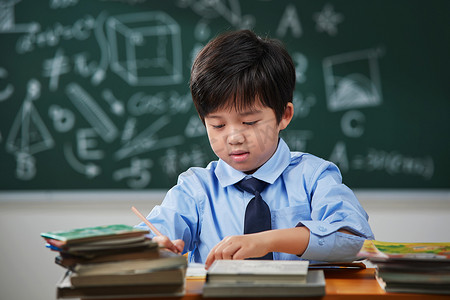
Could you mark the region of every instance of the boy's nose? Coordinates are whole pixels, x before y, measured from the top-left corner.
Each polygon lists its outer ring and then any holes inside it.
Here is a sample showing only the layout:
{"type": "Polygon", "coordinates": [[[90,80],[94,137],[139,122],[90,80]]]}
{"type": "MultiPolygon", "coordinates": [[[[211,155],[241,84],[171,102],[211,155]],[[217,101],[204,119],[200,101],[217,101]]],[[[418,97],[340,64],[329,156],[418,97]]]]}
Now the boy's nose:
{"type": "Polygon", "coordinates": [[[244,131],[240,129],[233,129],[228,136],[228,143],[233,144],[239,144],[243,143],[245,139],[244,135],[244,131]]]}

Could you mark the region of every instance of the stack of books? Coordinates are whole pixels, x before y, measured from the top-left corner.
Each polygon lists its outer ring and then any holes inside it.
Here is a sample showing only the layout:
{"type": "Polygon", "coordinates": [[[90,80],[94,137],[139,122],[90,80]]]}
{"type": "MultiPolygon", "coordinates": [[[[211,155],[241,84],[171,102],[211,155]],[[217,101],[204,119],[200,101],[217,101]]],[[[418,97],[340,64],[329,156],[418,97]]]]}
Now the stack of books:
{"type": "Polygon", "coordinates": [[[308,261],[279,261],[257,260],[219,260],[214,262],[208,270],[206,276],[206,280],[203,291],[203,297],[290,297],[321,296],[325,295],[325,280],[323,270],[312,270],[308,271],[308,261]]]}
{"type": "Polygon", "coordinates": [[[55,263],[66,269],[65,274],[57,286],[57,298],[72,298],[81,297],[86,299],[90,298],[113,297],[130,297],[164,295],[182,295],[184,291],[185,276],[187,261],[185,257],[160,248],[157,244],[147,237],[149,231],[135,228],[127,225],[118,224],[104,226],[80,228],[62,231],[45,232],[41,234],[50,249],[59,253],[55,259],[55,263]]]}
{"type": "Polygon", "coordinates": [[[376,278],[383,289],[387,292],[422,293],[433,294],[450,294],[450,243],[405,243],[387,242],[372,240],[366,240],[358,255],[360,258],[366,258],[376,266],[376,278]]]}

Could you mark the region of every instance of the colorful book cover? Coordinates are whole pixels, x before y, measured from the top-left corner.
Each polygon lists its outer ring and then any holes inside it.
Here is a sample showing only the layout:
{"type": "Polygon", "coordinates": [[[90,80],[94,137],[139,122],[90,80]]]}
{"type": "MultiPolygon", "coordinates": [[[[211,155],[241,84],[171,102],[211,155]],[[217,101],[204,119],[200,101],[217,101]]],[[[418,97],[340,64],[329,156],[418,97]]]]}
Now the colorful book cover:
{"type": "Polygon", "coordinates": [[[388,242],[373,240],[366,240],[357,257],[365,257],[371,259],[403,259],[426,260],[450,260],[450,243],[410,243],[388,242]]]}
{"type": "Polygon", "coordinates": [[[79,242],[98,239],[116,237],[118,238],[122,236],[133,236],[145,234],[149,233],[149,230],[138,229],[128,225],[118,224],[108,225],[92,227],[79,228],[73,229],[48,232],[41,233],[41,236],[46,239],[52,239],[61,241],[65,243],[74,242],[79,242]]]}

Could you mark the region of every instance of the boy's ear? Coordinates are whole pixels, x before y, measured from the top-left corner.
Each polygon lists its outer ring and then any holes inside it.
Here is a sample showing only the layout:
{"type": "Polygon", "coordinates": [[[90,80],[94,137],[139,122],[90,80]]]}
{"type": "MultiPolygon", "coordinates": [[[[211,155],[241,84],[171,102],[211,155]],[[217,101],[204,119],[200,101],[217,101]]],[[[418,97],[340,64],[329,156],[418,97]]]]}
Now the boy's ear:
{"type": "Polygon", "coordinates": [[[289,124],[293,117],[294,113],[294,107],[292,102],[288,102],[284,112],[282,116],[282,118],[279,124],[279,130],[282,130],[286,128],[289,124]]]}

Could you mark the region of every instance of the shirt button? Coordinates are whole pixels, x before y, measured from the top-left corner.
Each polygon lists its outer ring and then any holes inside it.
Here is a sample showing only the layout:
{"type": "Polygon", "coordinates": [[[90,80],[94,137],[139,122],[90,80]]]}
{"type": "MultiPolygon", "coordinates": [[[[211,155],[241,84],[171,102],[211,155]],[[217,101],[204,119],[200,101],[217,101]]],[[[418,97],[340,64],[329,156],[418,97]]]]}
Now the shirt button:
{"type": "Polygon", "coordinates": [[[319,226],[318,229],[323,232],[324,232],[328,229],[327,228],[323,226],[319,226]]]}
{"type": "Polygon", "coordinates": [[[319,239],[318,242],[319,245],[322,246],[326,243],[325,242],[323,239],[319,239]]]}

